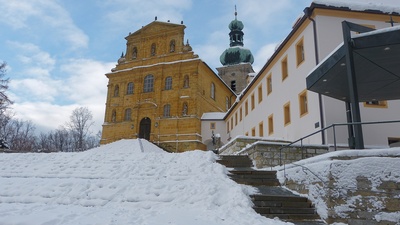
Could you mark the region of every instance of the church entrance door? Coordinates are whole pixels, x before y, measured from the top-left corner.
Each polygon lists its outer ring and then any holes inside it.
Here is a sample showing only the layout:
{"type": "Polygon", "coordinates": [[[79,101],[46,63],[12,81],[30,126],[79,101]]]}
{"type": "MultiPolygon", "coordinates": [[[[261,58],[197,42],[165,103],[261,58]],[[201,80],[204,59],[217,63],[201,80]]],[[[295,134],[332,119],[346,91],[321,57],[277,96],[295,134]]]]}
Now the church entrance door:
{"type": "Polygon", "coordinates": [[[151,123],[151,122],[150,118],[146,117],[140,121],[139,134],[139,138],[146,139],[146,140],[150,140],[151,123]]]}

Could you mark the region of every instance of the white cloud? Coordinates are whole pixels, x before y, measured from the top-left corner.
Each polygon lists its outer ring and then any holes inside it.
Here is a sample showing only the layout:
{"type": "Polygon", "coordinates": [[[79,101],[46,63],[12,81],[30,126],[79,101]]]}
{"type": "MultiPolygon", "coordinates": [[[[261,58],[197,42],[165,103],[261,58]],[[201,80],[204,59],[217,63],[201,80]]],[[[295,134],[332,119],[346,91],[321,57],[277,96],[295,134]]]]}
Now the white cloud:
{"type": "Polygon", "coordinates": [[[183,18],[181,11],[189,9],[192,5],[192,0],[145,0],[147,1],[139,0],[107,0],[104,4],[108,7],[112,7],[114,10],[109,10],[106,16],[110,21],[112,23],[118,24],[124,27],[138,27],[142,25],[148,24],[148,22],[153,20],[156,15],[159,21],[165,21],[169,20],[174,23],[179,23],[183,18]],[[125,19],[128,18],[132,18],[132,17],[136,18],[133,20],[125,19]]]}
{"type": "Polygon", "coordinates": [[[277,43],[273,43],[271,44],[267,44],[263,46],[256,52],[254,56],[255,60],[254,65],[253,63],[253,68],[255,72],[259,72],[265,64],[275,51],[275,49],[277,45],[277,43]]]}
{"type": "Polygon", "coordinates": [[[11,46],[18,54],[17,53],[17,58],[24,64],[31,66],[43,67],[49,69],[49,70],[53,69],[54,65],[55,65],[56,61],[49,53],[41,50],[37,45],[30,43],[23,43],[12,41],[8,41],[7,44],[11,46]]]}
{"type": "Polygon", "coordinates": [[[38,79],[23,79],[14,81],[10,84],[13,97],[16,103],[12,106],[17,113],[17,117],[26,120],[30,120],[37,126],[39,131],[45,132],[55,129],[69,121],[69,117],[74,109],[81,106],[88,107],[92,113],[95,124],[91,129],[94,134],[101,130],[101,126],[104,120],[105,105],[108,79],[105,77],[105,73],[110,72],[110,68],[115,67],[114,63],[105,63],[87,59],[70,59],[67,63],[60,66],[60,70],[64,73],[65,78],[62,80],[55,80],[50,77],[38,79]],[[68,103],[61,104],[63,101],[68,103]]]}
{"type": "Polygon", "coordinates": [[[68,12],[55,1],[41,0],[20,0],[16,1],[0,0],[0,22],[4,23],[13,28],[14,29],[24,29],[29,30],[33,27],[37,27],[37,26],[45,28],[47,33],[56,33],[59,39],[67,41],[72,49],[86,48],[88,45],[89,38],[84,32],[75,25],[68,12]]]}
{"type": "Polygon", "coordinates": [[[51,79],[43,80],[28,78],[30,79],[12,80],[10,83],[10,91],[13,92],[14,99],[12,100],[17,101],[26,101],[26,100],[34,102],[39,101],[53,102],[57,96],[59,91],[58,86],[58,82],[51,79]]]}
{"type": "Polygon", "coordinates": [[[88,59],[71,59],[65,64],[61,66],[60,70],[65,73],[68,78],[65,81],[65,86],[67,87],[65,94],[69,97],[67,98],[82,105],[99,104],[104,105],[106,100],[107,84],[108,80],[105,75],[105,73],[110,72],[111,68],[115,67],[115,63],[105,63],[92,60],[88,59]]]}

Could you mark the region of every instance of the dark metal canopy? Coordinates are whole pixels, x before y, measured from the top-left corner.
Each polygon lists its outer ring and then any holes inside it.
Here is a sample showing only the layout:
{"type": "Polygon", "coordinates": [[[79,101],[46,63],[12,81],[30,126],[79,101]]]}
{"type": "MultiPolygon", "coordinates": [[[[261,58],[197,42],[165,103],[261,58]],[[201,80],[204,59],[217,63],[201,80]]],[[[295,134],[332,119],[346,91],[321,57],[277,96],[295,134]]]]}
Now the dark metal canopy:
{"type": "MultiPolygon", "coordinates": [[[[364,33],[351,38],[350,44],[353,55],[353,61],[358,97],[359,102],[400,99],[400,26],[391,28],[364,33]]],[[[351,85],[349,85],[348,80],[346,60],[346,55],[348,51],[342,43],[333,53],[317,66],[315,70],[310,73],[306,79],[307,89],[343,101],[350,102],[351,85]]]]}

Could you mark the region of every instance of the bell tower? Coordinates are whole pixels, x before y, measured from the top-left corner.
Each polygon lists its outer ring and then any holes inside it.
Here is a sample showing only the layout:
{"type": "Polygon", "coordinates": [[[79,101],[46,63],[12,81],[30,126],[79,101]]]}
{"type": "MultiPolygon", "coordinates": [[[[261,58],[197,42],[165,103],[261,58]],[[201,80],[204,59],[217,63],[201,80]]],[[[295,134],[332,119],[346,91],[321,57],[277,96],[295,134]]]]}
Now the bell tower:
{"type": "Polygon", "coordinates": [[[235,8],[235,19],[230,22],[229,27],[230,31],[229,35],[230,39],[230,47],[225,50],[220,57],[220,62],[224,66],[217,68],[218,74],[225,83],[238,95],[247,85],[247,80],[249,73],[254,73],[252,66],[253,61],[254,63],[254,58],[250,50],[243,47],[244,46],[243,39],[244,34],[242,30],[243,30],[244,26],[241,20],[237,20],[237,16],[236,5],[235,8]]]}

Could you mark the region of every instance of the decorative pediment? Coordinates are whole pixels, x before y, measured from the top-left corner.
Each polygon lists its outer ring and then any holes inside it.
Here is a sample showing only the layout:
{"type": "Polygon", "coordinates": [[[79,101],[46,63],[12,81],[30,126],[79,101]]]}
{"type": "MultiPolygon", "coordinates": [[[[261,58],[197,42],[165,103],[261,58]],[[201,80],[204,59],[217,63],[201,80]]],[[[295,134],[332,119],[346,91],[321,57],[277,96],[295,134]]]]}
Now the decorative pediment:
{"type": "Polygon", "coordinates": [[[183,30],[186,26],[182,24],[178,24],[167,22],[154,21],[149,24],[143,27],[137,31],[129,35],[127,38],[132,36],[141,35],[142,37],[146,36],[150,36],[154,34],[158,34],[166,31],[170,32],[176,29],[181,29],[183,30]]]}

